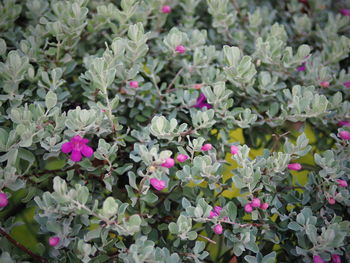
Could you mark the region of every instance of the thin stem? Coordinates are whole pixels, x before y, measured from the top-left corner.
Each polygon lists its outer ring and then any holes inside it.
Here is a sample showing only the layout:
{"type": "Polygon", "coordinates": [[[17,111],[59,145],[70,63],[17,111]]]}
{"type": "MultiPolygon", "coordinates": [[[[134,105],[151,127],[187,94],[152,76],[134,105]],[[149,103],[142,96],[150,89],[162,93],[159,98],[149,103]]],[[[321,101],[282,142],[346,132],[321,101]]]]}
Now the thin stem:
{"type": "Polygon", "coordinates": [[[199,236],[204,239],[213,244],[217,244],[215,243],[217,242],[205,236],[199,234],[198,236],[199,236]]]}
{"type": "Polygon", "coordinates": [[[0,227],[0,234],[2,235],[10,242],[15,246],[23,251],[34,259],[39,262],[46,263],[48,263],[48,260],[34,253],[29,249],[27,248],[23,245],[10,236],[4,229],[0,227]]]}

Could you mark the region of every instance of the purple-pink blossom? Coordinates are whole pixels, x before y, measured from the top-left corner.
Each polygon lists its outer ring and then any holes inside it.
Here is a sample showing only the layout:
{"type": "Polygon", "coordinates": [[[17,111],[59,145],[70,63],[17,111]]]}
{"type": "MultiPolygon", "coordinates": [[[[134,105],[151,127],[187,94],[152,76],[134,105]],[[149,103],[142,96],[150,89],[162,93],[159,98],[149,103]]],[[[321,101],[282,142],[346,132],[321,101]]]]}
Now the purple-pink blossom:
{"type": "Polygon", "coordinates": [[[53,247],[57,246],[58,245],[60,241],[60,237],[56,236],[53,236],[49,238],[49,245],[53,247]]]}
{"type": "Polygon", "coordinates": [[[212,107],[212,105],[208,103],[207,104],[207,100],[204,94],[202,93],[200,93],[199,97],[198,97],[195,105],[192,106],[196,108],[201,108],[206,107],[207,109],[211,109],[212,107]]]}
{"type": "Polygon", "coordinates": [[[198,90],[202,88],[202,84],[195,84],[194,87],[194,89],[198,90]]]}
{"type": "Polygon", "coordinates": [[[321,81],[319,84],[320,86],[325,88],[329,87],[330,83],[327,81],[321,81]]]}
{"type": "Polygon", "coordinates": [[[186,161],[189,157],[187,155],[183,154],[179,154],[178,156],[177,154],[177,158],[176,156],[177,161],[181,163],[186,161]]]}
{"type": "Polygon", "coordinates": [[[350,140],[350,132],[346,131],[340,131],[339,133],[339,137],[344,140],[350,140]]]}
{"type": "Polygon", "coordinates": [[[253,208],[255,208],[260,207],[261,203],[260,199],[258,198],[254,198],[250,204],[253,208]]]}
{"type": "Polygon", "coordinates": [[[8,204],[9,203],[8,198],[6,194],[6,193],[1,192],[0,195],[0,208],[6,207],[8,204]]]}
{"type": "Polygon", "coordinates": [[[297,163],[290,163],[292,164],[288,164],[288,169],[298,171],[302,169],[302,168],[301,164],[297,163]]]}
{"type": "Polygon", "coordinates": [[[162,5],[161,12],[166,14],[171,12],[171,7],[168,5],[164,5],[163,7],[162,5]]]}
{"type": "Polygon", "coordinates": [[[210,213],[208,217],[210,219],[211,219],[218,216],[218,215],[215,211],[211,210],[213,211],[210,211],[210,213]]]}
{"type": "Polygon", "coordinates": [[[239,150],[237,146],[233,145],[230,147],[231,154],[234,155],[238,154],[239,150]]]}
{"type": "Polygon", "coordinates": [[[346,81],[348,82],[344,82],[343,85],[346,87],[350,87],[350,81],[346,81]]]}
{"type": "Polygon", "coordinates": [[[222,226],[220,225],[222,224],[216,224],[213,229],[215,233],[219,235],[222,234],[223,230],[222,226]]]}
{"type": "Polygon", "coordinates": [[[328,203],[332,205],[333,205],[337,202],[336,201],[333,197],[329,197],[328,199],[328,203]]]}
{"type": "Polygon", "coordinates": [[[61,148],[61,151],[66,154],[71,153],[70,159],[75,162],[77,162],[81,161],[82,157],[82,155],[86,157],[90,157],[92,156],[94,152],[92,148],[86,145],[89,141],[88,139],[83,138],[78,135],[76,135],[68,142],[64,143],[61,148]]]}
{"type": "Polygon", "coordinates": [[[214,209],[215,213],[218,213],[216,214],[220,215],[222,208],[221,206],[215,206],[214,209]]]}
{"type": "Polygon", "coordinates": [[[350,9],[341,9],[340,12],[341,14],[346,16],[350,17],[350,9]]]}
{"type": "Polygon", "coordinates": [[[185,46],[181,45],[177,45],[179,46],[176,46],[175,51],[178,53],[183,54],[186,50],[185,46]]]}
{"type": "Polygon", "coordinates": [[[129,83],[130,87],[135,88],[137,88],[139,85],[138,81],[130,81],[129,83]]]}
{"type": "Polygon", "coordinates": [[[247,203],[244,207],[245,212],[250,213],[253,211],[253,206],[252,208],[251,203],[247,203]]]}
{"type": "Polygon", "coordinates": [[[160,165],[163,167],[170,168],[174,166],[175,164],[175,163],[174,159],[169,157],[170,158],[168,158],[160,165]]]}
{"type": "Polygon", "coordinates": [[[338,179],[336,180],[338,184],[340,187],[344,187],[344,188],[348,186],[348,183],[344,180],[338,179]]]}
{"type": "Polygon", "coordinates": [[[302,72],[306,70],[306,62],[303,62],[301,66],[297,67],[297,71],[300,72],[302,72]]]}
{"type": "Polygon", "coordinates": [[[337,123],[339,124],[337,125],[344,126],[350,127],[350,122],[345,121],[341,121],[337,123]]]}
{"type": "Polygon", "coordinates": [[[202,151],[208,151],[212,149],[212,145],[208,143],[209,144],[204,144],[201,148],[202,151]]]}
{"type": "Polygon", "coordinates": [[[152,178],[150,179],[150,183],[156,190],[160,191],[164,189],[166,185],[165,181],[164,180],[160,180],[156,178],[152,178]]]}
{"type": "Polygon", "coordinates": [[[323,260],[320,256],[316,255],[313,257],[313,263],[327,263],[324,261],[323,260]]]}
{"type": "Polygon", "coordinates": [[[332,254],[331,257],[331,263],[341,263],[341,257],[340,256],[336,254],[332,254]]]}

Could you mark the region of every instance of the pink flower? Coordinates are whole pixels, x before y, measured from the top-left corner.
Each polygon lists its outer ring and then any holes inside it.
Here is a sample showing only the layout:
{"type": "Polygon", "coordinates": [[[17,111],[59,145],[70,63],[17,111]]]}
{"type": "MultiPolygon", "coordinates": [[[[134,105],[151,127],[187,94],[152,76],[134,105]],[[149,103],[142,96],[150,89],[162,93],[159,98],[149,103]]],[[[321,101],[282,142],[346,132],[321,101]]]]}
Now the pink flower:
{"type": "Polygon", "coordinates": [[[165,14],[167,13],[170,13],[171,11],[171,7],[168,5],[164,5],[163,7],[162,5],[161,12],[165,14]]]}
{"type": "Polygon", "coordinates": [[[253,208],[260,207],[261,203],[260,199],[258,198],[254,198],[251,203],[251,205],[253,208]]]}
{"type": "Polygon", "coordinates": [[[213,211],[210,211],[210,213],[208,217],[210,219],[211,219],[218,216],[218,215],[215,211],[211,210],[213,211]]]}
{"type": "Polygon", "coordinates": [[[325,88],[329,87],[330,83],[327,81],[321,81],[319,84],[320,86],[325,88]]]}
{"type": "Polygon", "coordinates": [[[344,187],[344,188],[348,186],[347,182],[344,180],[338,179],[336,180],[338,184],[340,187],[344,187]]]}
{"type": "Polygon", "coordinates": [[[202,88],[202,85],[200,84],[195,84],[194,87],[194,89],[198,90],[202,88]]]}
{"type": "Polygon", "coordinates": [[[346,121],[342,121],[338,122],[338,125],[343,126],[345,126],[350,127],[350,123],[346,121]]]}
{"type": "Polygon", "coordinates": [[[58,245],[60,241],[60,237],[56,236],[53,236],[49,238],[49,245],[53,247],[57,246],[58,245]]]}
{"type": "Polygon", "coordinates": [[[219,216],[220,214],[222,209],[223,208],[219,206],[215,206],[214,208],[215,214],[216,212],[219,216]]]}
{"type": "Polygon", "coordinates": [[[339,255],[335,254],[332,254],[331,257],[331,263],[341,263],[341,259],[339,255]]]}
{"type": "Polygon", "coordinates": [[[78,135],[75,135],[70,141],[63,144],[61,148],[61,151],[66,154],[71,152],[71,154],[70,159],[75,162],[77,162],[81,161],[83,155],[86,157],[90,157],[92,156],[94,152],[92,148],[86,145],[89,141],[88,139],[82,138],[78,135]]]}
{"type": "Polygon", "coordinates": [[[174,166],[175,164],[175,163],[174,159],[169,157],[170,158],[168,158],[160,165],[163,167],[170,168],[174,166]]]}
{"type": "Polygon", "coordinates": [[[0,208],[6,207],[8,204],[9,203],[8,198],[6,194],[7,193],[0,193],[0,208]]]}
{"type": "Polygon", "coordinates": [[[181,45],[177,45],[179,46],[176,46],[175,51],[178,53],[183,54],[186,50],[185,46],[181,45]]]}
{"type": "Polygon", "coordinates": [[[301,66],[297,67],[297,71],[300,72],[307,70],[306,69],[306,62],[303,62],[301,66]]]}
{"type": "Polygon", "coordinates": [[[344,140],[350,140],[350,132],[346,131],[340,131],[339,133],[339,137],[344,140]]]}
{"type": "Polygon", "coordinates": [[[193,105],[193,107],[198,108],[208,107],[207,108],[207,109],[211,109],[212,107],[212,105],[208,103],[207,102],[205,95],[202,93],[200,93],[199,97],[198,97],[195,105],[193,105]]]}
{"type": "Polygon", "coordinates": [[[213,229],[215,233],[219,235],[222,234],[223,230],[222,226],[220,224],[216,224],[218,225],[215,225],[213,229]]]}
{"type": "Polygon", "coordinates": [[[183,154],[180,154],[176,157],[177,161],[181,162],[181,163],[186,161],[189,157],[187,155],[183,154]]]}
{"type": "Polygon", "coordinates": [[[150,179],[150,183],[156,190],[160,191],[164,189],[166,185],[166,184],[164,180],[159,180],[156,178],[152,178],[150,179]]]}
{"type": "Polygon", "coordinates": [[[298,171],[302,169],[302,166],[298,163],[290,163],[292,164],[288,164],[288,169],[298,171]]]}
{"type": "Polygon", "coordinates": [[[343,85],[346,87],[350,87],[350,81],[346,81],[348,82],[344,82],[343,85]]]}
{"type": "Polygon", "coordinates": [[[137,88],[139,85],[138,81],[130,81],[129,83],[130,87],[135,88],[137,88]]]}
{"type": "Polygon", "coordinates": [[[313,263],[327,263],[324,261],[323,260],[320,256],[316,255],[313,257],[313,263]]]}
{"type": "Polygon", "coordinates": [[[230,147],[231,154],[234,155],[238,154],[239,150],[237,146],[233,145],[230,147]]]}
{"type": "Polygon", "coordinates": [[[204,144],[201,148],[202,151],[208,151],[212,149],[212,145],[208,143],[209,144],[204,144]]]}
{"type": "Polygon", "coordinates": [[[245,212],[250,213],[253,211],[253,206],[252,208],[251,203],[247,203],[244,207],[245,212]]]}
{"type": "Polygon", "coordinates": [[[269,204],[267,203],[263,203],[260,205],[260,209],[265,210],[267,210],[269,206],[269,204]]]}
{"type": "Polygon", "coordinates": [[[333,197],[329,197],[328,199],[328,203],[332,205],[333,205],[337,202],[336,201],[333,197]]]}
{"type": "Polygon", "coordinates": [[[341,9],[340,12],[341,14],[346,16],[350,17],[350,9],[341,9]]]}

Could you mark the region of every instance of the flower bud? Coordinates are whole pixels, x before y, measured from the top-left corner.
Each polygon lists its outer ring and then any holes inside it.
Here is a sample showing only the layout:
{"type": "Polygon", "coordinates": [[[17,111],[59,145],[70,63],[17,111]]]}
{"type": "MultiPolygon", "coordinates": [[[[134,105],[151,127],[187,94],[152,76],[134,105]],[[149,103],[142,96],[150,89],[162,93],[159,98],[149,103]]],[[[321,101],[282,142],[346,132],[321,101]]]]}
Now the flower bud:
{"type": "Polygon", "coordinates": [[[348,82],[344,82],[343,85],[346,87],[350,87],[350,81],[346,81],[348,82]]]}
{"type": "Polygon", "coordinates": [[[177,159],[178,162],[182,162],[181,163],[186,161],[189,157],[187,155],[183,154],[179,154],[176,159],[177,159]]]}
{"type": "Polygon", "coordinates": [[[313,263],[327,263],[324,261],[323,260],[320,256],[316,255],[313,257],[313,263]]]}
{"type": "Polygon", "coordinates": [[[168,158],[160,165],[163,167],[170,168],[174,166],[175,164],[175,163],[174,159],[169,157],[170,158],[168,158]]]}
{"type": "Polygon", "coordinates": [[[60,237],[57,236],[53,236],[49,238],[49,242],[48,240],[50,246],[54,247],[58,245],[60,241],[60,237]]]}
{"type": "Polygon", "coordinates": [[[298,163],[290,163],[292,164],[288,164],[288,169],[298,171],[302,169],[302,166],[298,163]]]}
{"type": "Polygon", "coordinates": [[[0,208],[6,207],[8,204],[8,198],[6,194],[7,193],[0,193],[0,208]]]}
{"type": "Polygon", "coordinates": [[[344,180],[338,179],[336,180],[338,184],[340,187],[344,187],[344,188],[348,186],[347,182],[344,180]]]}
{"type": "Polygon", "coordinates": [[[222,209],[223,208],[219,206],[215,206],[214,208],[215,214],[216,212],[219,216],[220,214],[222,209]]]}
{"type": "Polygon", "coordinates": [[[165,184],[166,184],[164,180],[159,180],[156,178],[152,178],[150,179],[150,183],[156,190],[160,191],[164,189],[165,188],[165,184]]]}
{"type": "Polygon", "coordinates": [[[333,197],[329,197],[328,199],[328,203],[331,205],[333,205],[337,202],[336,201],[333,197]]]}
{"type": "Polygon", "coordinates": [[[212,149],[212,145],[208,143],[209,144],[204,144],[201,148],[202,151],[208,151],[212,149]]]}
{"type": "Polygon", "coordinates": [[[237,146],[233,145],[230,147],[231,154],[234,155],[238,154],[239,150],[237,146]]]}
{"type": "Polygon", "coordinates": [[[162,5],[161,11],[162,13],[166,14],[171,12],[171,7],[168,5],[164,5],[163,7],[162,5]]]}
{"type": "Polygon", "coordinates": [[[260,207],[261,203],[260,199],[258,198],[254,198],[251,203],[251,206],[254,208],[260,207]]]}
{"type": "Polygon", "coordinates": [[[199,90],[203,87],[202,86],[201,84],[195,84],[194,87],[194,89],[199,90]]]}
{"type": "Polygon", "coordinates": [[[215,225],[213,230],[214,230],[215,233],[219,235],[222,234],[223,230],[222,226],[220,224],[216,224],[218,225],[215,225]]]}
{"type": "Polygon", "coordinates": [[[139,86],[138,81],[130,81],[129,83],[130,87],[135,88],[137,88],[139,86]]]}
{"type": "Polygon", "coordinates": [[[177,47],[176,45],[175,51],[178,53],[183,54],[186,50],[186,48],[182,45],[178,45],[177,47]]]}
{"type": "Polygon", "coordinates": [[[253,208],[250,203],[247,203],[244,207],[245,212],[250,213],[253,211],[253,208]]]}
{"type": "Polygon", "coordinates": [[[213,211],[210,211],[210,213],[208,217],[210,219],[211,219],[218,216],[218,215],[215,211],[211,210],[213,211]]]}
{"type": "Polygon", "coordinates": [[[331,257],[331,263],[341,263],[341,259],[339,255],[335,254],[332,254],[331,257]]]}
{"type": "Polygon", "coordinates": [[[330,83],[327,81],[321,81],[319,84],[320,86],[325,88],[329,87],[330,83]]]}
{"type": "Polygon", "coordinates": [[[340,131],[339,133],[339,137],[344,140],[350,140],[350,132],[346,131],[340,131]]]}
{"type": "Polygon", "coordinates": [[[265,210],[267,210],[269,206],[269,204],[267,203],[263,203],[260,205],[260,209],[265,210]]]}

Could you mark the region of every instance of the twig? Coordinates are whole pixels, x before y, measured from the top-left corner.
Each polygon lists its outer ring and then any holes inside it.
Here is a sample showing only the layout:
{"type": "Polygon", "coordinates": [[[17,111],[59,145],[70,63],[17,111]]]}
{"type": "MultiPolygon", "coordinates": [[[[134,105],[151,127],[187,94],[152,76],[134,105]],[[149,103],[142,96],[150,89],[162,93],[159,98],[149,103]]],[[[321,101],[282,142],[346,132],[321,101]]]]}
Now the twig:
{"type": "Polygon", "coordinates": [[[20,249],[33,258],[37,261],[40,262],[44,263],[48,263],[48,260],[34,253],[23,245],[11,237],[4,229],[0,227],[0,234],[2,235],[10,242],[15,246],[20,249]]]}
{"type": "Polygon", "coordinates": [[[213,244],[217,244],[215,243],[217,242],[205,236],[199,234],[198,236],[200,236],[200,237],[205,239],[209,242],[213,244]]]}

